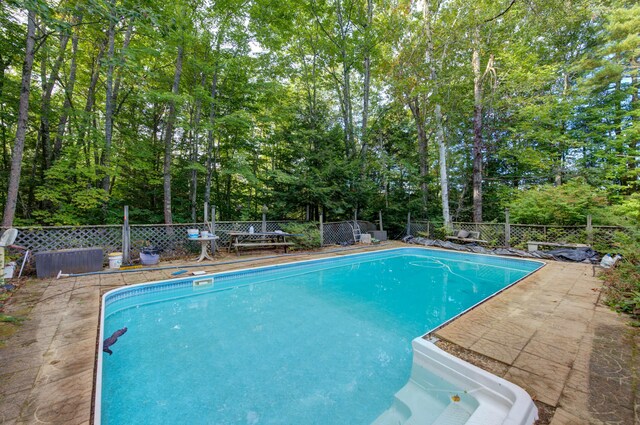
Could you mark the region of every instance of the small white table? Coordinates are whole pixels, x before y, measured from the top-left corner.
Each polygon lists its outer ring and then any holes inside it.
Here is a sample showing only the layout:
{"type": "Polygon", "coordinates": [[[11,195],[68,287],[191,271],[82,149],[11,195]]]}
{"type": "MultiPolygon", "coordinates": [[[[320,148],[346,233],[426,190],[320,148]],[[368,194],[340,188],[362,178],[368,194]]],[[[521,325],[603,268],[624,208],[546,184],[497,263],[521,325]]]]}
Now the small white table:
{"type": "MultiPolygon", "coordinates": [[[[201,245],[201,252],[199,257],[195,262],[202,262],[205,258],[210,260],[214,260],[214,258],[208,254],[208,246],[210,242],[219,239],[219,237],[215,235],[210,236],[194,238],[190,238],[187,240],[199,241],[201,245]]],[[[214,247],[212,254],[215,254],[215,249],[214,247]]]]}

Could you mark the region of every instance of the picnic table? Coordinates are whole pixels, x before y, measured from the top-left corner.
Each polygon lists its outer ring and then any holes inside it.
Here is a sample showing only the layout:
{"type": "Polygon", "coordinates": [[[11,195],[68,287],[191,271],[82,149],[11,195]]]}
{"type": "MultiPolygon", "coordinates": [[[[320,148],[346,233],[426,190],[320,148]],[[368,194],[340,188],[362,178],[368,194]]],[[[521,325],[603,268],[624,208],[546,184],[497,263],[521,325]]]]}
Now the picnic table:
{"type": "Polygon", "coordinates": [[[298,235],[287,233],[281,231],[269,232],[251,232],[229,231],[228,234],[230,238],[228,250],[230,253],[232,248],[235,249],[237,255],[239,255],[239,248],[264,247],[283,247],[286,254],[288,246],[295,245],[291,242],[287,242],[286,238],[290,236],[298,236],[298,235]]]}

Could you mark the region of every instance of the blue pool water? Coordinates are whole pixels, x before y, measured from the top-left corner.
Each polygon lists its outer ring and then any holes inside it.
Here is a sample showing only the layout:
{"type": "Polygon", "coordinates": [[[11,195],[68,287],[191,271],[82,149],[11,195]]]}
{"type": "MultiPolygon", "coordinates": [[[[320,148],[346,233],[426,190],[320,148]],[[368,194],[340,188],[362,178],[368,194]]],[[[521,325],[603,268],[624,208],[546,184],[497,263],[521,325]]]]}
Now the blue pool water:
{"type": "Polygon", "coordinates": [[[125,326],[129,329],[112,348],[114,355],[103,355],[99,416],[104,424],[369,424],[392,404],[394,394],[405,384],[410,374],[412,358],[411,340],[436,327],[540,267],[538,262],[412,248],[393,250],[217,275],[212,285],[193,287],[191,278],[127,288],[106,295],[104,301],[104,337],[125,326]]]}

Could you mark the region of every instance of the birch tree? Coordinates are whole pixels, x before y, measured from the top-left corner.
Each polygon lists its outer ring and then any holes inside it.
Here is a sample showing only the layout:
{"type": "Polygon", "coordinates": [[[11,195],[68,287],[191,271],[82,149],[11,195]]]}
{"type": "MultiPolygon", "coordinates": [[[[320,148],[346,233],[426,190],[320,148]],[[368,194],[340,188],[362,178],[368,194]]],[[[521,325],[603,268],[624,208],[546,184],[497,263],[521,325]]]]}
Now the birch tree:
{"type": "Polygon", "coordinates": [[[29,96],[31,85],[31,75],[35,53],[35,38],[36,18],[35,5],[31,5],[27,11],[27,22],[26,45],[23,67],[22,68],[22,76],[18,115],[17,129],[12,152],[11,166],[9,178],[7,197],[3,218],[3,227],[11,227],[14,221],[18,197],[26,132],[27,131],[29,107],[29,96]]]}

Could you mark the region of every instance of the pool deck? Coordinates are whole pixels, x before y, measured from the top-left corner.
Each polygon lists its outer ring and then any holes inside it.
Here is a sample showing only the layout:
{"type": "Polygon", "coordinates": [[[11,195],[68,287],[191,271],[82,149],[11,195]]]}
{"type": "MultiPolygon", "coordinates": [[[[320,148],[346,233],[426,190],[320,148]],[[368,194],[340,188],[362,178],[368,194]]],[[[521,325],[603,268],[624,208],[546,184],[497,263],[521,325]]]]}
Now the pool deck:
{"type": "MultiPolygon", "coordinates": [[[[521,386],[539,402],[549,407],[551,425],[586,424],[640,424],[640,331],[627,325],[624,317],[612,312],[599,302],[601,282],[593,273],[592,265],[549,262],[543,269],[457,319],[436,332],[444,347],[521,386]]],[[[19,325],[0,322],[0,424],[91,424],[91,414],[101,294],[111,289],[136,283],[173,278],[171,272],[195,262],[178,262],[162,262],[159,266],[174,266],[178,268],[153,271],[135,270],[127,272],[44,280],[33,279],[20,286],[4,307],[4,314],[26,319],[19,325]]],[[[394,247],[416,247],[392,241],[384,246],[355,250],[328,249],[313,255],[294,255],[274,257],[240,257],[247,262],[220,265],[236,256],[218,260],[216,265],[187,269],[213,272],[394,247]]]]}

